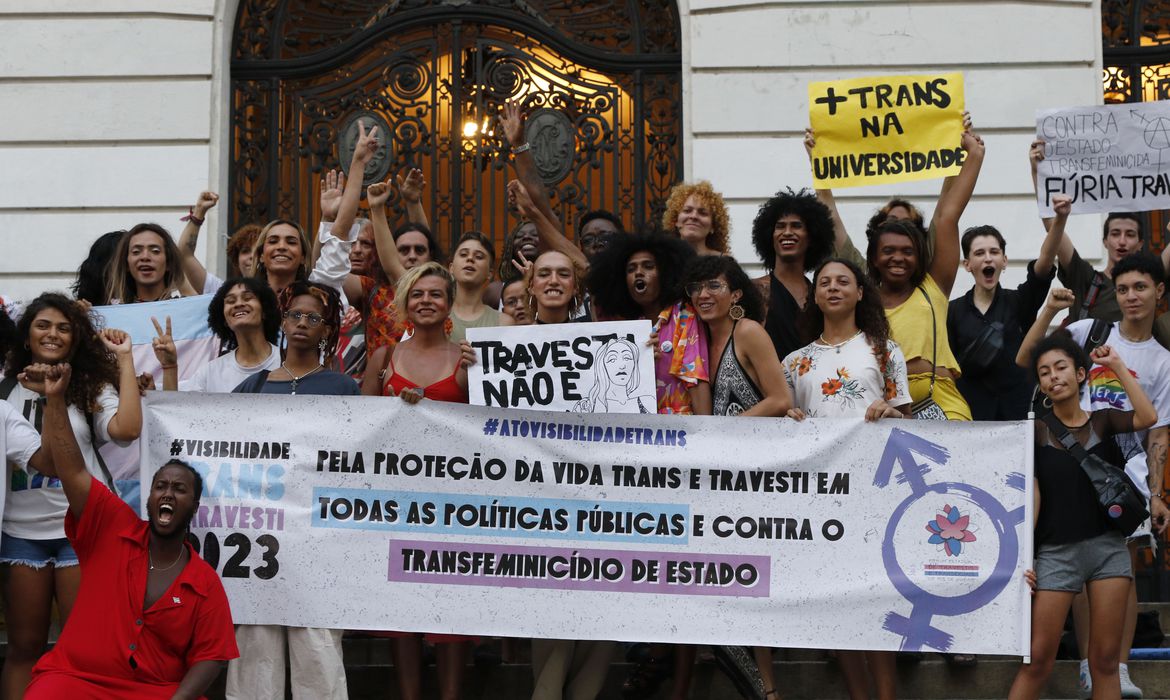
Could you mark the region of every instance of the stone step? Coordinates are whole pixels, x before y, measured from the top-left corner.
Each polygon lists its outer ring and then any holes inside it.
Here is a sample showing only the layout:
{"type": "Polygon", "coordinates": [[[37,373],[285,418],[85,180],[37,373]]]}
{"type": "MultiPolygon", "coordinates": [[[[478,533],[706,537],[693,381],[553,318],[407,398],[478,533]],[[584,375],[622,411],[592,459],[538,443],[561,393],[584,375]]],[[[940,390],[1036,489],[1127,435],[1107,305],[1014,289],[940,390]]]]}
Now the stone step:
{"type": "MultiPolygon", "coordinates": [[[[942,700],[1004,698],[1019,665],[1016,661],[982,660],[972,669],[952,669],[936,656],[915,665],[899,667],[898,697],[904,699],[942,700]]],[[[776,662],[775,672],[784,700],[842,700],[848,697],[835,664],[823,662],[776,662]]],[[[469,667],[465,679],[463,700],[525,700],[532,690],[531,668],[526,664],[504,664],[493,668],[469,667]]],[[[392,700],[398,698],[393,666],[347,664],[350,700],[392,700]]],[[[740,700],[740,696],[713,664],[700,662],[696,667],[690,698],[694,700],[740,700]]],[[[1130,665],[1132,678],[1145,692],[1145,698],[1170,698],[1170,662],[1135,662],[1130,665]]],[[[1047,699],[1076,698],[1077,661],[1060,661],[1048,688],[1041,697],[1047,699]]],[[[599,700],[621,699],[621,684],[632,666],[625,663],[614,663],[599,700]]],[[[434,670],[432,666],[424,671],[423,698],[439,698],[434,670]]],[[[209,700],[222,700],[222,677],[208,695],[209,700]]],[[[641,700],[664,700],[669,686],[665,682],[659,692],[641,700]]]]}

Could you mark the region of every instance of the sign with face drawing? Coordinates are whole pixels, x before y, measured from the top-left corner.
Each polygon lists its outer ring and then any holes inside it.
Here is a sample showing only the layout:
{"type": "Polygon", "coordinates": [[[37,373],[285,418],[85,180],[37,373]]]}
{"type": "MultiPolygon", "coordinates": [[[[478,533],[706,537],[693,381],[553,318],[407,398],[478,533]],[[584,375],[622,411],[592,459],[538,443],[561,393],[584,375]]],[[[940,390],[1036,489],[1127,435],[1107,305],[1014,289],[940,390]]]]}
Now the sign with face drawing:
{"type": "Polygon", "coordinates": [[[468,369],[470,403],[481,406],[589,413],[657,413],[653,350],[648,345],[652,326],[648,320],[481,328],[468,329],[467,338],[476,352],[477,362],[468,369]]]}

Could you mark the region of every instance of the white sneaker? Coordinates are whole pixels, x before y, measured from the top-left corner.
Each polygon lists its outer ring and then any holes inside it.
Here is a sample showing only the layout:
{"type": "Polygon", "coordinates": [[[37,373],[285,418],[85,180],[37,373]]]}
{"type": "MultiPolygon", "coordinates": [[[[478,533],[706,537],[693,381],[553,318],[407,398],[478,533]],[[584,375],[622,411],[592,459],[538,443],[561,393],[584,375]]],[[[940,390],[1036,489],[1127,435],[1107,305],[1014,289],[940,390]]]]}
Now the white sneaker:
{"type": "Polygon", "coordinates": [[[1083,700],[1089,700],[1092,696],[1092,681],[1087,659],[1082,659],[1079,664],[1078,687],[1079,698],[1083,700]]]}
{"type": "Polygon", "coordinates": [[[1141,689],[1134,684],[1130,678],[1127,664],[1119,664],[1119,671],[1121,691],[1121,698],[1139,699],[1143,698],[1143,693],[1141,689]]]}

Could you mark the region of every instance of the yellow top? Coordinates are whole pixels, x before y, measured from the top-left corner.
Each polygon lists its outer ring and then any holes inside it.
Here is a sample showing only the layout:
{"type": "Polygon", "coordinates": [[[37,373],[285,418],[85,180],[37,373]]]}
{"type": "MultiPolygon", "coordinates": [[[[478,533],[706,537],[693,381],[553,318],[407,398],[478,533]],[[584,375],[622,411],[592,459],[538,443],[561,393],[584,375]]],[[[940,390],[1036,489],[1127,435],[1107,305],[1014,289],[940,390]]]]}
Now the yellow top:
{"type": "Polygon", "coordinates": [[[946,368],[957,378],[961,373],[959,365],[951,350],[947,330],[948,298],[929,274],[905,302],[894,308],[885,310],[890,325],[892,338],[901,348],[907,362],[917,358],[922,358],[932,362],[937,366],[946,368]],[[932,307],[935,320],[933,332],[930,315],[932,307]],[[929,304],[919,289],[923,289],[930,300],[929,304]],[[935,347],[937,347],[937,359],[934,359],[935,347]],[[937,333],[937,345],[933,344],[935,339],[937,333]]]}

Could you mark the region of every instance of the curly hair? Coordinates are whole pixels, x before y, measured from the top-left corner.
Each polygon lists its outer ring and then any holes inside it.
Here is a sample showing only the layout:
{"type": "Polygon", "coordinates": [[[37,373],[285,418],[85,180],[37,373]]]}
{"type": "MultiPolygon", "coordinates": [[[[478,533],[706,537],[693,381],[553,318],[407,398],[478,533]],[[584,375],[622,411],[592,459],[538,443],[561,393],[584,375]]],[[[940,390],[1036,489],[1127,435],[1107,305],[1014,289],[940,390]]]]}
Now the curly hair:
{"type": "Polygon", "coordinates": [[[226,350],[232,350],[238,347],[238,340],[234,332],[228,325],[224,311],[226,296],[237,286],[243,286],[257,298],[260,304],[263,335],[269,343],[276,344],[280,328],[281,312],[277,296],[266,283],[253,277],[239,276],[227,280],[216,292],[208,307],[208,326],[223,343],[226,350]]]}
{"type": "Polygon", "coordinates": [[[763,323],[764,319],[764,301],[758,289],[732,256],[696,256],[688,262],[684,275],[684,286],[711,280],[723,275],[731,291],[741,291],[741,297],[738,303],[744,310],[745,317],[763,323]]]}
{"type": "Polygon", "coordinates": [[[125,229],[104,233],[91,245],[88,255],[78,268],[76,279],[71,289],[75,298],[89,302],[92,306],[101,306],[109,304],[107,272],[110,266],[110,262],[122,238],[126,233],[125,229]]]}
{"type": "Polygon", "coordinates": [[[892,209],[900,207],[905,208],[909,213],[909,220],[919,227],[925,230],[926,226],[925,219],[923,212],[913,204],[907,200],[900,198],[892,198],[883,206],[876,211],[870,218],[867,224],[867,231],[874,228],[887,220],[892,209]]]}
{"type": "MultiPolygon", "coordinates": [[[[571,318],[584,301],[586,270],[576,259],[564,256],[570,263],[573,274],[574,289],[569,308],[571,318]]],[[[529,310],[529,314],[535,323],[537,319],[537,305],[534,295],[530,292],[538,261],[546,255],[553,253],[565,255],[556,251],[548,251],[539,255],[528,267],[523,277],[526,296],[526,305],[529,310]]]]}
{"type": "Polygon", "coordinates": [[[680,183],[672,188],[663,214],[662,225],[665,231],[677,233],[677,224],[679,215],[688,198],[695,195],[709,210],[712,218],[712,230],[704,241],[707,247],[725,254],[729,253],[730,216],[722,195],[715,190],[709,181],[702,180],[692,184],[680,183]]]}
{"type": "Polygon", "coordinates": [[[326,344],[322,351],[323,357],[330,358],[336,354],[337,345],[340,337],[341,315],[341,299],[337,291],[330,287],[325,285],[305,280],[296,280],[287,288],[290,306],[293,299],[300,296],[311,296],[319,301],[323,307],[323,321],[329,328],[329,334],[325,340],[326,344]]]}
{"type": "MultiPolygon", "coordinates": [[[[891,333],[889,324],[877,286],[856,263],[848,259],[833,257],[823,261],[817,266],[813,275],[814,291],[822,270],[830,263],[840,264],[849,269],[862,293],[854,310],[854,318],[857,326],[866,336],[880,367],[884,368],[888,359],[887,346],[891,333]]],[[[810,343],[817,339],[824,331],[824,311],[815,303],[808,303],[798,318],[797,323],[804,343],[810,343]]]]}
{"type": "Polygon", "coordinates": [[[1034,378],[1039,382],[1038,369],[1040,358],[1045,354],[1052,351],[1057,351],[1066,355],[1074,363],[1074,368],[1086,371],[1085,378],[1081,380],[1080,387],[1084,386],[1091,364],[1090,360],[1082,345],[1075,340],[1067,329],[1058,328],[1038,343],[1031,355],[1031,367],[1034,378]]]}
{"type": "Polygon", "coordinates": [[[5,306],[0,303],[0,358],[6,357],[9,350],[19,344],[19,337],[15,323],[9,315],[5,306]]]}
{"type": "Polygon", "coordinates": [[[236,277],[245,274],[239,267],[239,257],[243,252],[254,250],[256,241],[263,229],[259,224],[252,223],[243,225],[232,234],[226,245],[226,254],[232,277],[236,277]]]}
{"type": "Polygon", "coordinates": [[[602,209],[598,209],[588,211],[579,216],[575,232],[575,240],[580,246],[580,237],[585,226],[592,221],[597,220],[603,220],[608,222],[613,225],[617,233],[625,233],[624,225],[620,218],[612,212],[602,209]]]}
{"type": "Polygon", "coordinates": [[[520,220],[505,238],[502,253],[500,257],[497,272],[499,278],[505,286],[510,283],[522,278],[522,274],[518,271],[512,263],[516,255],[515,244],[515,239],[521,228],[533,223],[527,220],[520,220]]]}
{"type": "Polygon", "coordinates": [[[8,350],[4,372],[8,376],[16,376],[35,361],[29,345],[31,327],[39,314],[46,309],[54,309],[66,317],[72,329],[72,340],[68,358],[72,368],[72,377],[66,393],[67,403],[88,412],[101,411],[96,399],[106,384],[118,388],[119,372],[117,360],[98,334],[99,329],[88,311],[78,303],[62,294],[50,292],[40,295],[27,306],[17,325],[17,341],[8,350]]]}
{"type": "Polygon", "coordinates": [[[664,308],[686,297],[682,278],[685,266],[695,255],[693,249],[679,238],[660,234],[645,234],[615,236],[608,246],[596,255],[591,261],[586,284],[592,299],[606,314],[625,319],[637,319],[642,317],[643,311],[634,300],[626,283],[625,271],[629,260],[635,253],[646,252],[654,257],[657,269],[659,290],[658,307],[664,308]]]}
{"type": "Polygon", "coordinates": [[[777,220],[786,215],[796,215],[805,224],[807,247],[804,259],[804,272],[809,271],[834,252],[834,227],[830,210],[807,189],[796,191],[789,188],[779,192],[760,207],[752,224],[752,240],[756,251],[766,270],[774,270],[776,260],[774,233],[777,220]]]}
{"type": "Polygon", "coordinates": [[[165,259],[165,268],[162,281],[165,291],[177,290],[185,280],[180,263],[180,255],[176,244],[168,231],[160,225],[152,223],[140,223],[125,233],[119,240],[107,270],[107,299],[112,300],[117,299],[124,303],[130,303],[138,301],[155,301],[137,299],[137,285],[132,276],[128,259],[132,242],[136,235],[146,232],[154,233],[162,240],[165,259]]]}
{"type": "Polygon", "coordinates": [[[896,234],[908,237],[911,241],[915,251],[917,266],[910,279],[911,287],[917,287],[922,283],[926,276],[928,268],[927,251],[927,239],[926,232],[911,220],[885,220],[867,231],[867,246],[866,257],[868,272],[874,282],[880,286],[881,275],[875,264],[881,234],[886,233],[896,234]]]}

